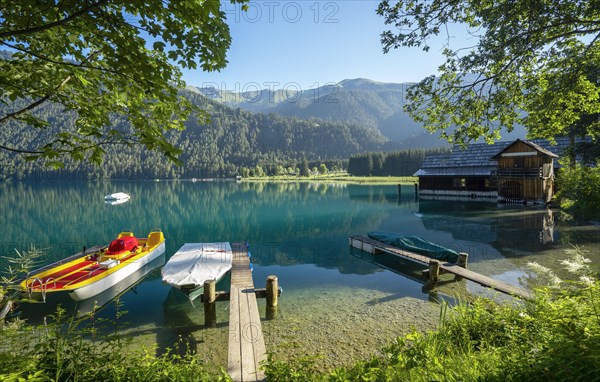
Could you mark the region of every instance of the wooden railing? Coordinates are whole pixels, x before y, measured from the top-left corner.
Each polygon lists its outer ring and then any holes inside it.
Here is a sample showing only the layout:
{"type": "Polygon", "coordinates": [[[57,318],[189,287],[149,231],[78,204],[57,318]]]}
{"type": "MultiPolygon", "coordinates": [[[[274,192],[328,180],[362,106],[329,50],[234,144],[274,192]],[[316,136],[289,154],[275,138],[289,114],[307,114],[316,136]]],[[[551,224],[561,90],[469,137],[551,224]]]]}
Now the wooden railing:
{"type": "Polygon", "coordinates": [[[492,171],[492,176],[505,177],[543,177],[543,173],[542,166],[538,168],[500,168],[496,170],[492,171]]]}

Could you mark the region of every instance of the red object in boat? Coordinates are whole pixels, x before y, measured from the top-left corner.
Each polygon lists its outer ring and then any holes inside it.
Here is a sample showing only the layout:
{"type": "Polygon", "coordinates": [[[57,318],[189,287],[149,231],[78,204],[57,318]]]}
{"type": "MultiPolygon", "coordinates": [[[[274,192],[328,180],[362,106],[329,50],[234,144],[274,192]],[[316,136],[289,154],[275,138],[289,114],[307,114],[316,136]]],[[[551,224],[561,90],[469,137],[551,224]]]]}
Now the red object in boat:
{"type": "Polygon", "coordinates": [[[136,237],[130,236],[125,236],[120,238],[113,240],[109,246],[107,251],[104,253],[107,255],[113,255],[131,251],[135,250],[138,246],[138,242],[136,237]]]}

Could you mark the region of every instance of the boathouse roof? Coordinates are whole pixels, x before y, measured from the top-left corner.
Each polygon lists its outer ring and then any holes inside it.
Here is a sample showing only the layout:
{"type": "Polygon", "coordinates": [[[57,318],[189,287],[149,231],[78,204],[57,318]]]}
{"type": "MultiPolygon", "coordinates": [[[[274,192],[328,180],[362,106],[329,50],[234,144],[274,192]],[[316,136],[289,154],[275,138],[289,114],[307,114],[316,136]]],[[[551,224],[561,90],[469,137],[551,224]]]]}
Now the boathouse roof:
{"type": "MultiPolygon", "coordinates": [[[[518,143],[521,143],[529,147],[537,152],[552,158],[558,158],[558,156],[551,151],[543,147],[539,144],[534,142],[518,139],[511,143],[492,157],[492,159],[497,159],[508,149],[518,143]]],[[[518,152],[514,154],[519,154],[518,152]]]]}
{"type": "Polygon", "coordinates": [[[420,169],[412,176],[490,176],[491,172],[497,169],[497,161],[493,159],[510,146],[519,141],[528,145],[534,149],[554,158],[558,157],[554,152],[562,153],[569,145],[569,139],[566,137],[560,137],[556,139],[555,144],[551,144],[548,140],[542,139],[507,141],[501,141],[493,144],[481,143],[477,143],[471,144],[465,147],[458,146],[454,146],[450,152],[445,153],[428,155],[424,160],[420,169]]]}

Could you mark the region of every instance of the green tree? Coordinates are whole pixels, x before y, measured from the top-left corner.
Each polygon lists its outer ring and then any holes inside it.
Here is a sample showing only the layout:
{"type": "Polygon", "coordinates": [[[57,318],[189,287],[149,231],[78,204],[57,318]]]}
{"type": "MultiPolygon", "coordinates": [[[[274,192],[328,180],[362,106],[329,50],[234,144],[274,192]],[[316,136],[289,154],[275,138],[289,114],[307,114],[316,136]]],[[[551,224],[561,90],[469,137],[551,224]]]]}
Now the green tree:
{"type": "Polygon", "coordinates": [[[280,165],[277,165],[275,169],[275,171],[274,175],[278,176],[282,176],[286,174],[286,170],[284,166],[280,165]]]}
{"type": "Polygon", "coordinates": [[[348,169],[348,173],[355,176],[369,176],[373,175],[373,153],[366,153],[353,156],[349,159],[348,169]]]}
{"type": "Polygon", "coordinates": [[[256,165],[254,169],[254,176],[260,177],[264,177],[266,175],[261,165],[257,164],[256,165]]]}
{"type": "MultiPolygon", "coordinates": [[[[600,112],[600,86],[597,74],[600,58],[600,4],[599,0],[583,1],[521,1],[497,0],[493,1],[405,0],[394,2],[383,0],[376,11],[395,29],[382,32],[381,38],[384,52],[400,47],[420,47],[425,51],[429,50],[428,42],[433,36],[445,35],[447,40],[443,53],[446,61],[439,68],[439,76],[427,77],[408,91],[405,109],[415,121],[423,123],[430,131],[440,131],[450,142],[465,143],[484,136],[488,142],[499,138],[501,130],[511,131],[517,123],[528,127],[530,136],[548,138],[567,134],[569,128],[578,122],[583,115],[593,115],[600,112]],[[472,38],[469,42],[470,47],[453,45],[447,26],[458,23],[468,28],[472,38]]],[[[598,118],[586,128],[589,135],[600,135],[598,118]]]]}
{"type": "MultiPolygon", "coordinates": [[[[48,128],[53,122],[31,112],[37,107],[48,102],[60,104],[67,111],[75,111],[77,116],[74,130],[57,131],[53,138],[34,147],[24,143],[13,147],[0,142],[2,149],[48,159],[52,165],[62,166],[64,156],[80,161],[87,157],[93,162],[101,163],[106,144],[140,144],[176,162],[180,151],[164,137],[165,130],[183,129],[183,123],[194,109],[189,101],[178,93],[185,86],[179,68],[195,69],[199,66],[206,71],[219,70],[226,65],[226,52],[232,39],[219,0],[207,0],[200,2],[180,1],[68,0],[62,1],[0,0],[0,47],[6,50],[0,60],[0,129],[11,121],[20,121],[30,128],[48,128]],[[123,115],[130,129],[110,124],[110,115],[123,115]]],[[[208,114],[198,111],[198,119],[206,120],[208,114]]],[[[230,0],[245,5],[248,0],[230,0]]]]}
{"type": "Polygon", "coordinates": [[[240,169],[240,173],[243,178],[246,178],[250,176],[250,172],[251,170],[245,167],[243,167],[240,169]]]}
{"type": "Polygon", "coordinates": [[[565,166],[561,168],[558,180],[558,193],[557,197],[560,202],[561,207],[574,213],[576,216],[586,218],[600,218],[600,194],[598,190],[600,186],[600,167],[596,166],[587,166],[576,164],[572,166],[565,166]]]}
{"type": "Polygon", "coordinates": [[[328,172],[327,166],[325,164],[321,163],[319,166],[318,170],[320,174],[327,174],[328,172]]]}
{"type": "Polygon", "coordinates": [[[303,158],[300,165],[300,176],[306,177],[310,175],[310,171],[308,162],[306,158],[303,158]]]}

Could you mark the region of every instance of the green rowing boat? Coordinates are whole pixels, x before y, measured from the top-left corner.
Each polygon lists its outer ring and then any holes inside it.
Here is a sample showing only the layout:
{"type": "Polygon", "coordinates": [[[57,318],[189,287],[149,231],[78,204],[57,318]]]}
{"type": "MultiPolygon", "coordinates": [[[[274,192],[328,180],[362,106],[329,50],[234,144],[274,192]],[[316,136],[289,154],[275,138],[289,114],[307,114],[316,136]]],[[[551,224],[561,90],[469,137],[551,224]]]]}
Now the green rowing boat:
{"type": "Polygon", "coordinates": [[[378,231],[368,232],[368,237],[374,240],[385,243],[404,250],[416,253],[440,260],[456,263],[458,259],[458,252],[453,250],[436,244],[416,236],[397,233],[378,231]]]}

